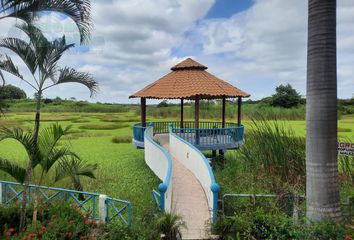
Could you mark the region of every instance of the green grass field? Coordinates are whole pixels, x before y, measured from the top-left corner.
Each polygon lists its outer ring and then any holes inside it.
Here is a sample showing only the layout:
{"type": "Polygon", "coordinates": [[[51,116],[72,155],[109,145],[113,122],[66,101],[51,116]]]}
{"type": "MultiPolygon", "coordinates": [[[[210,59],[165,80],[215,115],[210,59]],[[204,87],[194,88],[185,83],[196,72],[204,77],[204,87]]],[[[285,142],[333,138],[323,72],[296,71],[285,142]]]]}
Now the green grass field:
{"type": "MultiPolygon", "coordinates": [[[[73,149],[84,159],[91,163],[98,163],[99,167],[96,172],[96,179],[94,180],[83,178],[84,190],[108,195],[112,197],[124,199],[128,200],[132,202],[134,214],[138,214],[151,205],[151,192],[153,188],[157,188],[159,180],[145,164],[143,154],[143,150],[138,150],[132,145],[130,141],[132,134],[132,125],[140,120],[135,111],[121,113],[42,113],[42,127],[50,125],[52,123],[57,122],[65,126],[72,125],[71,133],[65,141],[70,143],[73,149]]],[[[10,113],[0,119],[0,126],[7,126],[9,127],[20,126],[24,128],[32,129],[33,125],[34,113],[10,113]]],[[[19,144],[9,140],[0,142],[0,156],[15,160],[24,164],[26,163],[26,154],[19,144]]],[[[343,117],[339,122],[339,128],[338,135],[340,139],[354,139],[354,115],[348,115],[343,117]]],[[[298,136],[305,136],[305,121],[297,120],[295,121],[282,121],[280,122],[290,127],[298,136]]],[[[11,178],[0,171],[0,179],[12,180],[11,178]]],[[[55,186],[64,187],[70,187],[68,182],[60,182],[55,186]]],[[[252,121],[244,121],[247,130],[251,128],[252,121]]],[[[149,119],[150,121],[159,120],[159,119],[149,119]]],[[[165,119],[160,119],[162,121],[168,121],[165,119]]],[[[220,179],[222,184],[223,179],[220,179]]]]}
{"type": "MultiPolygon", "coordinates": [[[[94,180],[82,178],[85,191],[98,192],[115,198],[119,198],[131,201],[133,206],[133,213],[137,214],[144,209],[150,206],[151,200],[151,192],[153,188],[158,188],[159,180],[149,168],[145,164],[143,154],[143,150],[138,150],[130,143],[113,143],[112,138],[116,136],[124,136],[131,138],[132,132],[131,127],[132,123],[129,114],[109,114],[51,113],[44,113],[42,116],[42,127],[47,126],[56,121],[64,126],[68,125],[72,125],[71,133],[65,141],[70,142],[72,149],[84,159],[91,163],[98,163],[98,168],[95,173],[96,179],[94,180]],[[96,130],[90,130],[86,129],[87,125],[96,130]],[[112,121],[123,121],[123,123],[112,123],[112,121]]],[[[7,140],[0,143],[0,156],[15,160],[22,163],[26,163],[26,154],[18,143],[7,140]]],[[[33,113],[20,113],[7,115],[0,119],[0,126],[20,126],[26,128],[32,128],[34,115],[33,113]]],[[[64,187],[71,187],[68,182],[59,182],[55,186],[64,187]]],[[[8,176],[0,172],[0,179],[13,180],[8,176]]]]}

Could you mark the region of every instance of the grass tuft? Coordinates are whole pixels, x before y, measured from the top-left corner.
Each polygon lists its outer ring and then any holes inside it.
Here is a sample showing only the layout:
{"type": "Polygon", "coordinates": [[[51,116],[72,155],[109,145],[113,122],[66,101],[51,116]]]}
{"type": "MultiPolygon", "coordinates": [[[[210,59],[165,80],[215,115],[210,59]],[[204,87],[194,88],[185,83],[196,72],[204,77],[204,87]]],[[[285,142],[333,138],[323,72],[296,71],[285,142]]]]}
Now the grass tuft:
{"type": "Polygon", "coordinates": [[[123,128],[128,127],[130,126],[127,124],[119,123],[116,124],[103,125],[99,124],[89,124],[80,126],[79,129],[92,130],[111,130],[123,128]]]}
{"type": "Polygon", "coordinates": [[[124,143],[131,143],[132,139],[132,137],[130,136],[116,136],[112,138],[112,142],[115,143],[119,143],[117,144],[124,143]]]}
{"type": "Polygon", "coordinates": [[[349,128],[338,128],[338,130],[337,128],[338,132],[351,132],[353,131],[349,128]]]}

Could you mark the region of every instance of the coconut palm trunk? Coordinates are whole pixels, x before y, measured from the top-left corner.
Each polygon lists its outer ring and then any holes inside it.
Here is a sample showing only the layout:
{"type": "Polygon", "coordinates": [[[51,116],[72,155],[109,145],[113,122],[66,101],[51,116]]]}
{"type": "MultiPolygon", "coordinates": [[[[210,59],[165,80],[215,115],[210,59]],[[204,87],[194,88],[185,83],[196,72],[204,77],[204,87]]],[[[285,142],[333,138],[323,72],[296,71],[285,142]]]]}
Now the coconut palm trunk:
{"type": "MultiPolygon", "coordinates": [[[[20,225],[19,228],[22,232],[24,230],[26,222],[26,214],[27,196],[28,192],[27,190],[29,186],[33,169],[33,166],[35,159],[38,147],[38,140],[40,125],[40,119],[41,103],[42,93],[40,90],[37,95],[36,102],[36,110],[35,123],[33,139],[31,154],[29,157],[29,159],[28,163],[24,180],[24,189],[22,201],[22,206],[23,211],[21,211],[20,221],[20,225]]],[[[36,220],[37,210],[36,212],[37,206],[37,197],[35,197],[35,205],[34,209],[35,209],[33,216],[33,219],[36,220]]]]}
{"type": "Polygon", "coordinates": [[[337,83],[336,48],[336,0],[309,0],[308,9],[308,44],[307,67],[307,90],[306,123],[307,130],[306,139],[306,176],[307,216],[310,221],[319,221],[329,218],[335,221],[340,221],[341,217],[338,178],[337,143],[337,83]]]}

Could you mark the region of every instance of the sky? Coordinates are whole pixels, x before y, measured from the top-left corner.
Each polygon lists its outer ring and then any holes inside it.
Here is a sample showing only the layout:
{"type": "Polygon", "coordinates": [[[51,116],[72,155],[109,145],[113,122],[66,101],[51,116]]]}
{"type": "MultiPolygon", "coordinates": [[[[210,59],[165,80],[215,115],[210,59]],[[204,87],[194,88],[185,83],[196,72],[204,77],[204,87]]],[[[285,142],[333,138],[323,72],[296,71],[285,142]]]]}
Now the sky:
{"type": "MultiPolygon", "coordinates": [[[[181,0],[92,0],[92,14],[94,25],[91,42],[84,46],[79,46],[79,36],[75,26],[71,20],[57,14],[44,14],[38,23],[49,38],[54,38],[65,34],[68,41],[77,44],[77,47],[65,55],[60,62],[62,66],[68,66],[91,73],[100,86],[100,92],[92,98],[85,87],[75,84],[64,84],[45,92],[45,97],[52,98],[57,96],[95,102],[138,103],[139,99],[127,99],[130,95],[170,72],[171,67],[186,58],[190,57],[207,66],[209,72],[251,94],[251,99],[256,100],[273,94],[277,85],[289,83],[305,97],[307,30],[307,0],[181,0]]],[[[337,30],[338,52],[338,97],[343,98],[351,98],[354,93],[354,0],[338,0],[337,30]]],[[[0,20],[0,37],[22,35],[12,27],[15,20],[0,20]]],[[[6,74],[7,82],[23,88],[31,98],[34,92],[23,82],[6,74]]],[[[18,58],[19,68],[25,77],[32,80],[24,65],[18,58]]]]}

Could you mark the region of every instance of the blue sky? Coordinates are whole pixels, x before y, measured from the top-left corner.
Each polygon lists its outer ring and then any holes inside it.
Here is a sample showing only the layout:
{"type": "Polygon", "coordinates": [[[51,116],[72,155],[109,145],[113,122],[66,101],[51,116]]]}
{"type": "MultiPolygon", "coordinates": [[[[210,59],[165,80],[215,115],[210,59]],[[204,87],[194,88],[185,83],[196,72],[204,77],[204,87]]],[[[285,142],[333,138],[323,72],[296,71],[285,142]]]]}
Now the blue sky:
{"type": "MultiPolygon", "coordinates": [[[[72,84],[64,85],[46,92],[45,97],[59,97],[68,98],[74,96],[78,99],[91,101],[133,103],[139,100],[128,100],[129,95],[151,83],[169,72],[172,66],[188,57],[191,57],[209,67],[208,71],[241,89],[251,94],[251,99],[260,99],[274,93],[276,85],[291,83],[303,96],[306,92],[307,1],[257,0],[158,0],[151,1],[141,0],[92,0],[92,16],[95,24],[91,42],[86,46],[80,46],[63,57],[61,64],[70,66],[82,71],[90,72],[100,85],[100,93],[93,98],[89,98],[89,92],[84,87],[72,84]]],[[[354,0],[338,0],[338,95],[342,98],[351,98],[354,92],[354,48],[354,0]]],[[[44,16],[38,21],[48,36],[60,36],[65,34],[70,41],[78,43],[79,39],[76,27],[71,20],[54,14],[44,16]]],[[[13,23],[3,20],[0,29],[2,36],[13,36],[13,23]]],[[[33,93],[24,83],[6,75],[9,83],[23,87],[28,94],[33,97],[33,93]]],[[[28,78],[24,65],[20,66],[21,73],[28,78]]]]}
{"type": "Polygon", "coordinates": [[[217,0],[214,4],[210,9],[205,17],[206,19],[211,18],[228,18],[239,12],[243,11],[247,9],[252,5],[253,1],[249,0],[217,0]]]}

